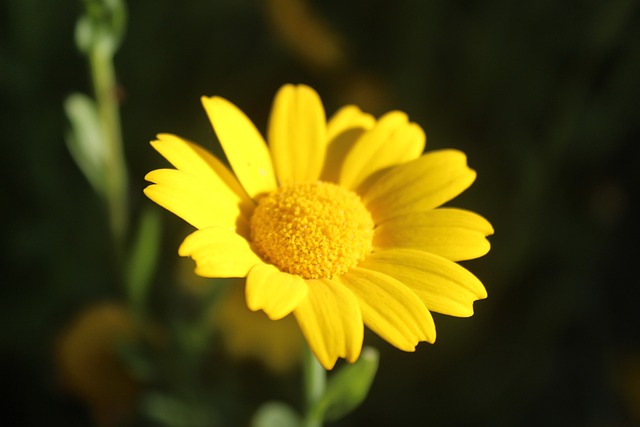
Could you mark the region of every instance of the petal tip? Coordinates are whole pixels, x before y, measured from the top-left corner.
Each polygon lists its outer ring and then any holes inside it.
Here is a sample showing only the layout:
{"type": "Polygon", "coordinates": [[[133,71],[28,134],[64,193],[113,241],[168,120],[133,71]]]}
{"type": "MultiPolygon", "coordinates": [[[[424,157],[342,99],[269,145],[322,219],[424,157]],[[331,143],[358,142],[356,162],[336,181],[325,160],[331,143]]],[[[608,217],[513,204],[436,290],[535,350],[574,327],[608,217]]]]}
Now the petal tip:
{"type": "MultiPolygon", "coordinates": [[[[154,182],[153,177],[155,170],[145,173],[144,180],[150,182],[154,182]]],[[[147,186],[143,191],[145,195],[146,194],[148,197],[147,191],[151,186],[147,186]]]]}
{"type": "Polygon", "coordinates": [[[325,359],[319,357],[314,352],[314,355],[318,361],[323,367],[325,370],[329,371],[333,369],[334,368],[338,358],[332,359],[329,358],[325,359]]]}

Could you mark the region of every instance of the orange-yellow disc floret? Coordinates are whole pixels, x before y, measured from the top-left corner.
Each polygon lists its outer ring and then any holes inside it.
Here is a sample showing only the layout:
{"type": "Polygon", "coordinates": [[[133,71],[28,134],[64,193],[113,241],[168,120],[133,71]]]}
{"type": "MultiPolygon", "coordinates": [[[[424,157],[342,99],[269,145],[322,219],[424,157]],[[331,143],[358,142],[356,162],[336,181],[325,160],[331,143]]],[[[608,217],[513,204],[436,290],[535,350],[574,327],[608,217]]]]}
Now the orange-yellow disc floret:
{"type": "Polygon", "coordinates": [[[255,249],[264,260],[276,266],[282,271],[298,275],[306,279],[329,278],[343,274],[350,268],[355,266],[371,251],[372,245],[374,223],[369,212],[365,207],[358,195],[342,187],[327,182],[313,182],[284,186],[260,199],[251,219],[251,239],[255,249]]]}

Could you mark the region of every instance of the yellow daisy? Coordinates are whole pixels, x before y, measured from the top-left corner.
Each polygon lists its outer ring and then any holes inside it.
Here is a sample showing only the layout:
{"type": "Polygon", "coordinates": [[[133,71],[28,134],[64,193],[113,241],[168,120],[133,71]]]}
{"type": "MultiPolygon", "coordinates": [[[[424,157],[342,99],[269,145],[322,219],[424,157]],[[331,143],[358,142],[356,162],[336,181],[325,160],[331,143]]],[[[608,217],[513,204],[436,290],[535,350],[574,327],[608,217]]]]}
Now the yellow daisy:
{"type": "Polygon", "coordinates": [[[118,354],[118,346],[123,345],[131,345],[135,340],[136,332],[132,316],[123,305],[112,302],[103,302],[86,308],[61,332],[56,341],[56,362],[63,386],[73,394],[87,402],[98,425],[109,426],[120,425],[133,414],[140,388],[118,354]]]}
{"type": "Polygon", "coordinates": [[[293,313],[313,353],[326,369],[332,369],[339,357],[353,362],[360,356],[365,325],[400,350],[413,351],[420,341],[435,342],[436,334],[431,311],[462,317],[473,315],[473,301],[487,297],[481,281],[454,261],[478,258],[490,250],[486,237],[494,232],[489,222],[477,214],[465,210],[439,207],[470,187],[477,174],[467,166],[464,153],[454,150],[441,150],[422,155],[426,139],[423,130],[400,111],[389,112],[377,120],[353,106],[344,106],[327,121],[321,99],[313,89],[304,85],[284,85],[275,96],[267,132],[268,145],[249,118],[233,104],[221,97],[202,97],[203,104],[234,173],[204,148],[174,135],[162,134],[151,145],[176,168],[151,171],[145,178],[153,184],[144,189],[146,196],[198,229],[183,241],[178,254],[195,259],[197,275],[208,277],[246,277],[245,296],[249,309],[262,310],[274,321],[293,313]]]}

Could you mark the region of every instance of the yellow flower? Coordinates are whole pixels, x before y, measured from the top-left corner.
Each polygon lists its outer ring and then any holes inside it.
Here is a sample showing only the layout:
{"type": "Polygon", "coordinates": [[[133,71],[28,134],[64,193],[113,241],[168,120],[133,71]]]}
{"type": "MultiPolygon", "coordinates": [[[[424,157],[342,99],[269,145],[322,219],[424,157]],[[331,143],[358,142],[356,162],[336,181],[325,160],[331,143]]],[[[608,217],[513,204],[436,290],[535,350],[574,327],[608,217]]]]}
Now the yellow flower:
{"type": "Polygon", "coordinates": [[[56,356],[57,366],[63,385],[70,391],[87,402],[98,425],[104,426],[119,425],[133,414],[139,389],[138,385],[128,371],[124,363],[118,356],[118,346],[134,341],[136,333],[130,314],[123,305],[111,302],[104,302],[85,308],[62,332],[56,342],[56,356]]]}
{"type": "Polygon", "coordinates": [[[215,327],[219,331],[223,346],[229,355],[236,359],[258,361],[274,374],[283,374],[295,367],[301,358],[302,338],[297,328],[295,320],[290,316],[278,321],[271,321],[263,313],[250,311],[246,306],[242,288],[233,285],[220,299],[211,312],[211,319],[215,327]]]}
{"type": "Polygon", "coordinates": [[[454,261],[476,258],[488,252],[489,244],[485,237],[494,232],[489,222],[475,213],[459,209],[439,207],[470,187],[477,174],[467,166],[465,154],[455,150],[441,150],[422,155],[426,139],[423,130],[400,111],[391,111],[377,120],[353,106],[345,106],[327,121],[320,97],[307,85],[284,85],[275,97],[268,128],[268,145],[249,118],[231,102],[219,97],[202,97],[203,104],[234,173],[202,147],[173,135],[161,134],[152,144],[176,169],[153,170],[145,178],[154,184],[145,189],[146,196],[197,228],[179,247],[179,254],[196,260],[196,274],[207,277],[246,277],[245,298],[250,310],[262,310],[274,321],[293,313],[312,351],[327,370],[333,367],[340,356],[353,363],[361,352],[365,325],[400,350],[413,351],[420,341],[435,342],[435,326],[430,311],[456,316],[473,315],[473,301],[487,297],[481,281],[454,261]]]}

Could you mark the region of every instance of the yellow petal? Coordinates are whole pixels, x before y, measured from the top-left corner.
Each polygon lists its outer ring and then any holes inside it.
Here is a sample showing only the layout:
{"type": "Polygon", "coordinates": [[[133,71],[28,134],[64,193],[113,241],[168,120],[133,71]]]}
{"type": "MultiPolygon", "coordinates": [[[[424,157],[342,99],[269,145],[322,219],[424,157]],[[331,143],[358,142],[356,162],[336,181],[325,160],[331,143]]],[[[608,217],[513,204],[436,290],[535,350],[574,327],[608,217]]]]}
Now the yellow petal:
{"type": "Polygon", "coordinates": [[[218,227],[211,227],[196,231],[185,238],[178,251],[180,256],[190,256],[196,263],[195,274],[205,277],[246,277],[251,268],[264,262],[251,250],[249,242],[228,228],[218,227]]]}
{"type": "Polygon", "coordinates": [[[152,146],[176,168],[188,174],[202,179],[209,188],[218,194],[222,194],[234,203],[240,205],[245,215],[250,215],[254,204],[230,170],[218,159],[208,151],[197,144],[171,134],[159,134],[156,140],[151,142],[152,146]]]}
{"type": "Polygon", "coordinates": [[[261,135],[249,118],[239,109],[235,105],[220,97],[202,97],[202,102],[216,134],[237,177],[249,196],[255,199],[257,195],[275,190],[277,186],[268,149],[261,135]]]}
{"type": "Polygon", "coordinates": [[[312,182],[318,179],[324,162],[326,147],[326,121],[324,109],[319,96],[313,89],[305,85],[289,85],[282,86],[276,95],[270,117],[268,132],[268,139],[277,177],[281,185],[299,182],[312,182]]]}
{"type": "Polygon", "coordinates": [[[426,137],[421,127],[414,123],[410,123],[406,114],[398,111],[393,111],[382,116],[374,127],[359,138],[346,157],[341,172],[339,182],[342,186],[355,190],[368,178],[377,172],[389,167],[415,159],[421,155],[426,142],[426,137]]]}
{"type": "Polygon", "coordinates": [[[332,116],[327,125],[327,139],[328,143],[325,161],[323,170],[320,176],[320,180],[327,182],[332,182],[337,183],[342,169],[343,163],[348,153],[362,134],[373,127],[375,123],[374,117],[370,114],[364,113],[356,106],[350,105],[344,107],[339,110],[332,116]]]}
{"type": "Polygon", "coordinates": [[[348,105],[341,108],[335,113],[332,115],[327,124],[327,141],[330,143],[341,134],[353,129],[371,129],[375,124],[375,118],[370,114],[362,112],[356,105],[348,105]]]}
{"type": "Polygon", "coordinates": [[[262,310],[273,320],[277,320],[282,318],[291,313],[298,305],[301,300],[307,295],[308,289],[306,282],[299,276],[286,273],[279,270],[274,266],[269,264],[256,264],[249,272],[245,287],[247,306],[254,311],[262,310]]]}
{"type": "Polygon", "coordinates": [[[490,245],[485,236],[493,234],[493,229],[490,223],[478,214],[464,210],[452,208],[440,208],[424,212],[409,214],[393,218],[377,226],[375,230],[374,241],[374,247],[379,250],[394,248],[411,248],[433,253],[454,261],[473,259],[484,255],[490,250],[490,245]]]}
{"type": "Polygon", "coordinates": [[[385,340],[401,350],[408,351],[414,351],[417,344],[421,341],[434,342],[436,337],[435,325],[432,316],[418,296],[402,283],[391,277],[378,272],[361,268],[352,268],[349,272],[340,277],[340,281],[355,294],[359,300],[364,321],[367,326],[385,340]]]}
{"type": "Polygon", "coordinates": [[[486,298],[487,294],[483,285],[472,273],[455,263],[451,261],[433,254],[411,249],[391,249],[370,254],[358,267],[381,272],[398,280],[413,290],[422,300],[430,311],[461,317],[467,317],[473,315],[473,304],[475,300],[486,298]]]}
{"type": "Polygon", "coordinates": [[[476,172],[467,166],[465,153],[455,150],[441,150],[428,153],[417,159],[394,168],[375,181],[363,197],[363,201],[371,212],[375,222],[379,224],[391,218],[412,213],[423,212],[437,207],[457,196],[472,184],[476,176],[476,172]]]}
{"type": "Polygon", "coordinates": [[[198,229],[214,226],[220,226],[238,230],[244,234],[248,231],[246,217],[250,212],[246,208],[244,213],[240,205],[241,199],[220,181],[198,177],[179,170],[171,169],[159,169],[146,174],[145,179],[155,184],[145,188],[144,193],[153,201],[186,221],[198,229]]]}
{"type": "Polygon", "coordinates": [[[175,167],[180,170],[208,181],[208,185],[212,185],[216,187],[224,186],[236,194],[238,198],[248,202],[249,200],[244,190],[233,175],[221,161],[208,151],[196,144],[174,135],[170,134],[159,134],[156,140],[151,142],[152,146],[175,167]]]}
{"type": "Polygon", "coordinates": [[[312,351],[326,370],[332,369],[339,357],[345,358],[353,363],[359,356],[362,348],[364,329],[361,311],[357,299],[352,292],[339,283],[328,279],[306,280],[309,289],[307,297],[300,302],[294,313],[300,327],[312,351]]]}

